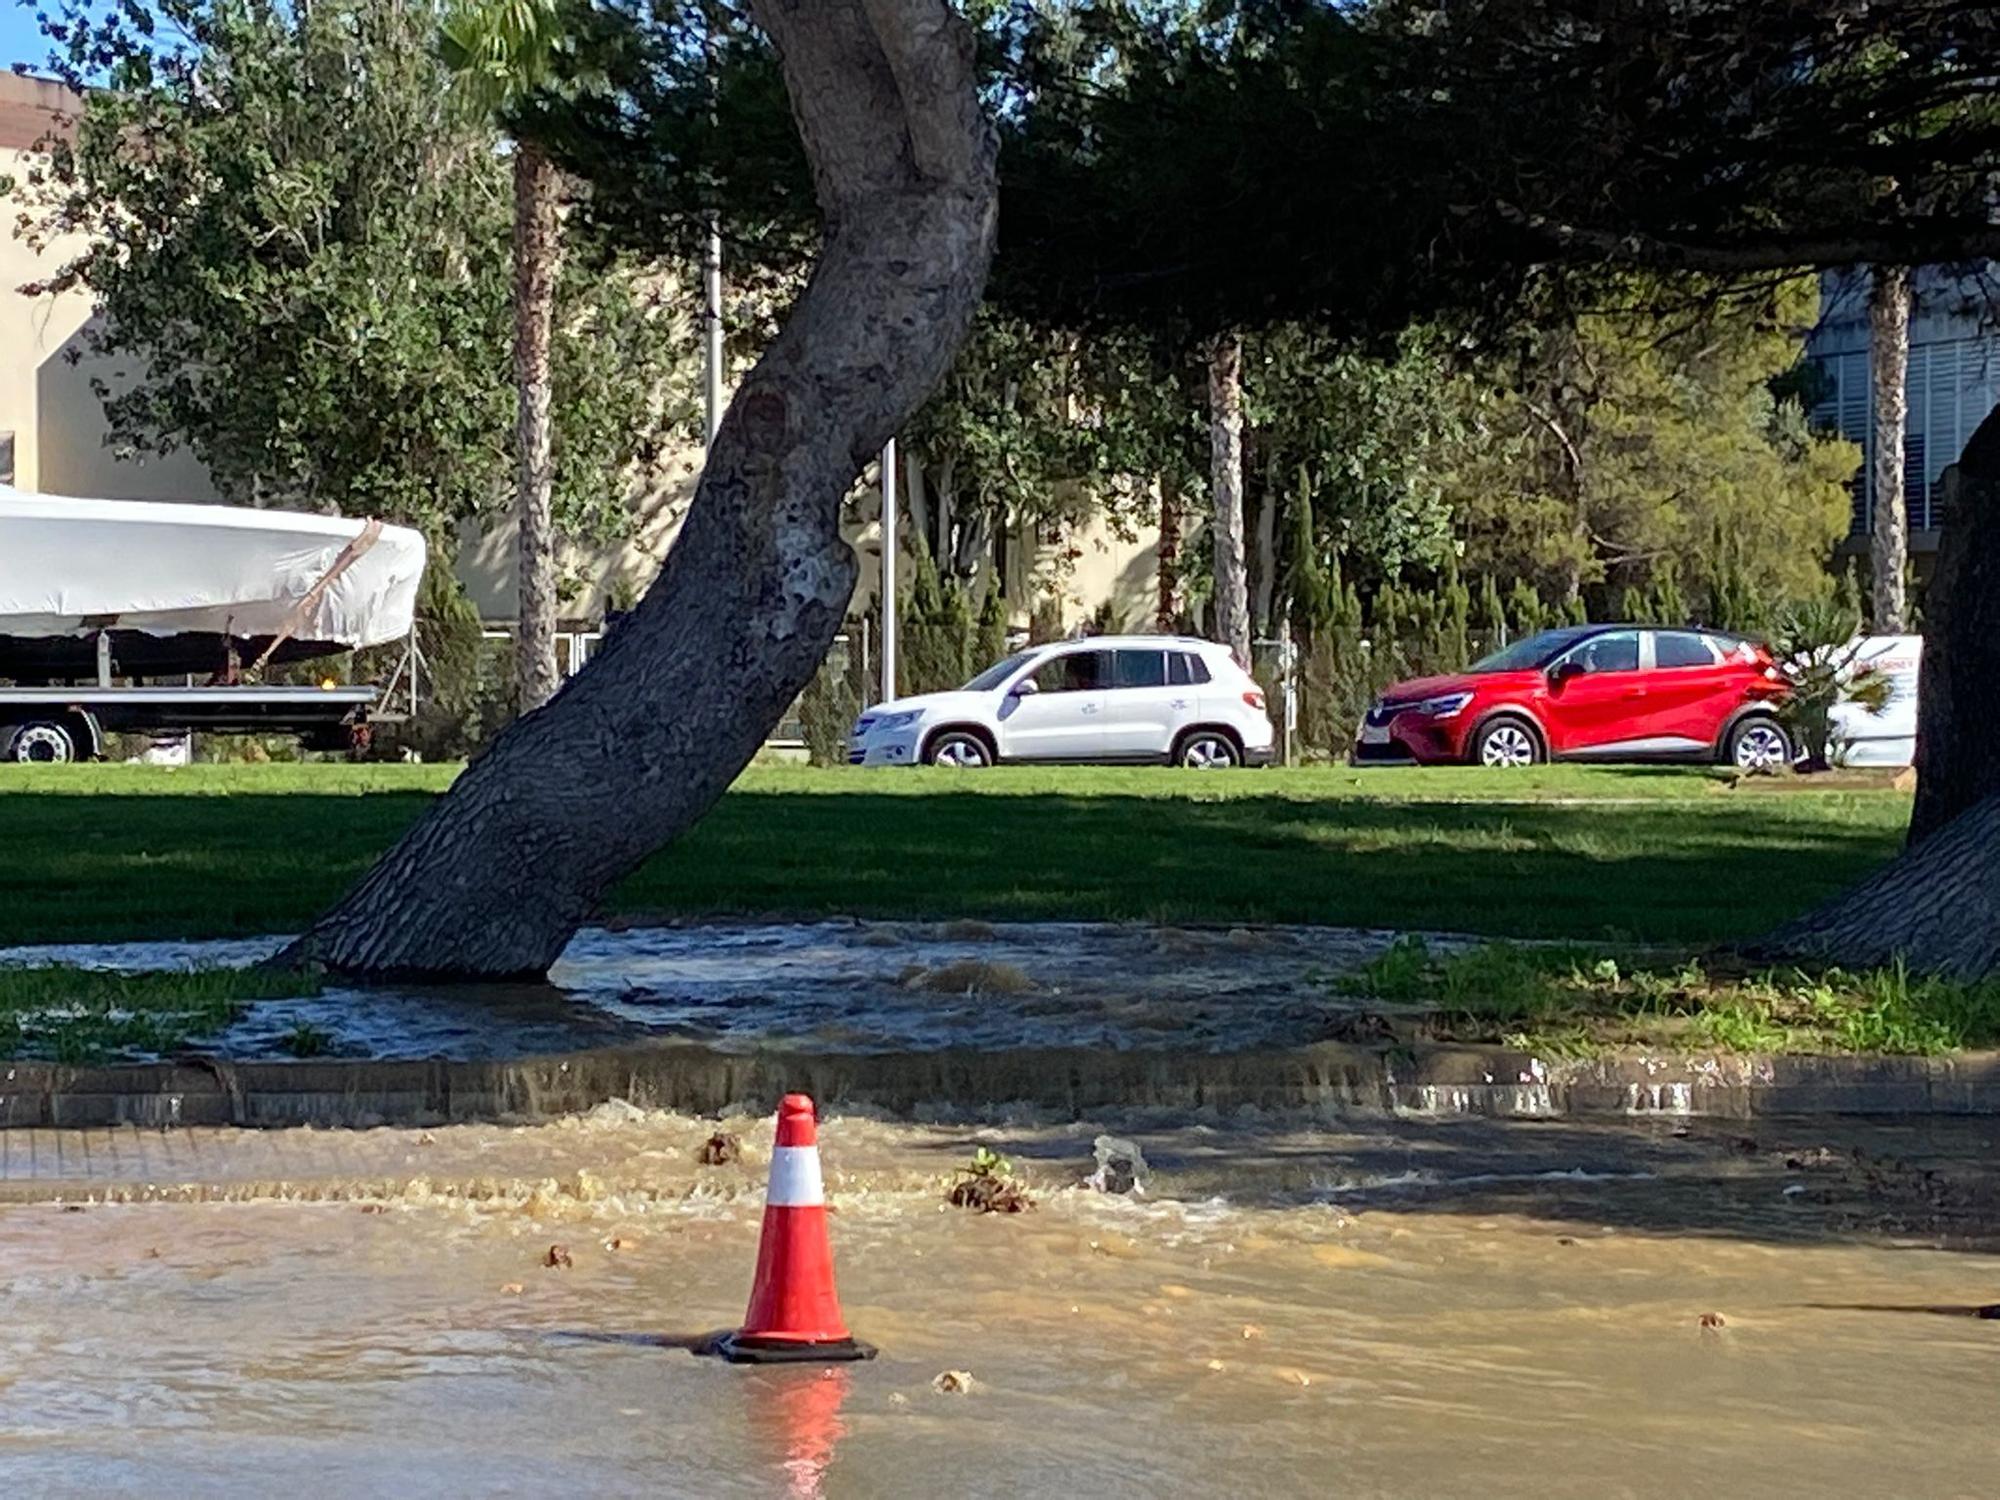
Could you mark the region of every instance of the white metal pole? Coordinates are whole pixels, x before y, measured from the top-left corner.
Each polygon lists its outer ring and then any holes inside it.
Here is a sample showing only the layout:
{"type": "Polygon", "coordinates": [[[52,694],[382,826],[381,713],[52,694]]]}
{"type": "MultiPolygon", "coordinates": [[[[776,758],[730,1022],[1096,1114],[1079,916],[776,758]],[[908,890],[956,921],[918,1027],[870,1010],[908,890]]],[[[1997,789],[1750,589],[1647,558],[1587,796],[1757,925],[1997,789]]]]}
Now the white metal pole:
{"type": "Polygon", "coordinates": [[[892,436],[881,451],[880,467],[882,559],[881,564],[881,636],[879,653],[881,664],[881,698],[885,701],[896,697],[897,638],[896,579],[898,520],[896,481],[897,443],[892,436]]]}
{"type": "Polygon", "coordinates": [[[711,216],[704,264],[705,308],[704,312],[706,396],[705,448],[713,442],[724,410],[723,392],[722,251],[718,218],[711,216]]]}

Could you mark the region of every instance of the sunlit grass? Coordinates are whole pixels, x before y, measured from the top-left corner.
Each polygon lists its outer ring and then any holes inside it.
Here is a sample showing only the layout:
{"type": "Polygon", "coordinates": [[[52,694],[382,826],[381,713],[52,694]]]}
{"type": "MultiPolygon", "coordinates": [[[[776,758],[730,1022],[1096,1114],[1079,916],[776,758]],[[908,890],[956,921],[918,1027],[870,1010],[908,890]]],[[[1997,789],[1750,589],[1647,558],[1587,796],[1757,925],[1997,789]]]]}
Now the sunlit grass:
{"type": "Polygon", "coordinates": [[[1342,992],[1421,1012],[1408,1025],[1429,1039],[1508,1043],[1560,1054],[1639,1046],[1722,1050],[1736,1052],[1936,1054],[2000,1044],[2000,982],[1972,983],[1915,975],[1901,966],[1858,973],[1774,968],[1738,973],[1693,959],[1642,953],[1611,954],[1589,947],[1487,944],[1456,952],[1438,952],[1420,938],[1406,936],[1362,970],[1339,981],[1342,992]]]}
{"type": "Polygon", "coordinates": [[[0,1056],[81,1063],[168,1053],[227,1028],[249,1000],[285,998],[318,993],[320,980],[299,972],[219,968],[121,973],[64,964],[0,968],[0,1056]]]}
{"type": "MultiPolygon", "coordinates": [[[[1468,932],[1498,937],[1701,945],[1754,935],[1834,894],[1896,851],[1910,798],[1888,790],[1746,794],[1707,770],[1557,766],[1504,774],[1469,768],[1358,771],[1340,767],[1211,774],[1156,768],[1002,768],[977,774],[754,766],[698,827],[610,893],[608,914],[1291,922],[1468,932]]],[[[339,896],[457,774],[457,767],[311,764],[166,768],[119,765],[0,768],[0,944],[236,936],[296,931],[339,896]]]]}

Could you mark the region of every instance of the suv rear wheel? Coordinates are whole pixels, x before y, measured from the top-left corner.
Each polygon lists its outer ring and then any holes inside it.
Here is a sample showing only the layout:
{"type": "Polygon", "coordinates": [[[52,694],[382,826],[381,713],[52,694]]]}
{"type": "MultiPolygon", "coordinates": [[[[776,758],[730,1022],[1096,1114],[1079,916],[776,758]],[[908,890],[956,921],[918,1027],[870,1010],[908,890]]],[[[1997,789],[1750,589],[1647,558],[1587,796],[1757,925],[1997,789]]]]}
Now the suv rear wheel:
{"type": "Polygon", "coordinates": [[[1214,730],[1196,730],[1185,736],[1176,749],[1175,760],[1178,765],[1192,769],[1230,769],[1240,764],[1241,755],[1234,741],[1227,734],[1214,730]]]}
{"type": "Polygon", "coordinates": [[[1470,758],[1474,764],[1495,768],[1517,768],[1537,764],[1543,757],[1540,741],[1532,726],[1516,715],[1495,715],[1481,725],[1474,735],[1470,758]]]}

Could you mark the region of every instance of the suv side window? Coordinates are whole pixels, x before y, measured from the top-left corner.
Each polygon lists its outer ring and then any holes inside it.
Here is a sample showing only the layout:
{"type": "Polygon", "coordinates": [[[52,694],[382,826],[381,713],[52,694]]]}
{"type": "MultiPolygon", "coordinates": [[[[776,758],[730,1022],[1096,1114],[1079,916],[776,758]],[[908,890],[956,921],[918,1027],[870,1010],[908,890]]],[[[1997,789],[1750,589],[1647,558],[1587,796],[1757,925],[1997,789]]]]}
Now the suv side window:
{"type": "Polygon", "coordinates": [[[1097,690],[1105,686],[1109,675],[1109,651],[1079,651],[1056,656],[1042,663],[1032,674],[1038,689],[1045,693],[1097,690]]]}
{"type": "Polygon", "coordinates": [[[1710,667],[1716,665],[1716,655],[1709,641],[1698,633],[1683,631],[1656,631],[1654,635],[1655,667],[1663,669],[1697,667],[1710,667]]]}
{"type": "Polygon", "coordinates": [[[1114,672],[1111,686],[1118,689],[1159,687],[1167,684],[1165,653],[1157,650],[1133,650],[1119,649],[1114,654],[1114,672]]]}
{"type": "Polygon", "coordinates": [[[1568,657],[1583,673],[1599,673],[1637,670],[1639,665],[1639,635],[1637,631],[1615,631],[1594,637],[1575,648],[1568,657]]]}
{"type": "Polygon", "coordinates": [[[1207,684],[1211,679],[1207,665],[1199,655],[1192,652],[1168,652],[1170,684],[1177,686],[1207,684]]]}

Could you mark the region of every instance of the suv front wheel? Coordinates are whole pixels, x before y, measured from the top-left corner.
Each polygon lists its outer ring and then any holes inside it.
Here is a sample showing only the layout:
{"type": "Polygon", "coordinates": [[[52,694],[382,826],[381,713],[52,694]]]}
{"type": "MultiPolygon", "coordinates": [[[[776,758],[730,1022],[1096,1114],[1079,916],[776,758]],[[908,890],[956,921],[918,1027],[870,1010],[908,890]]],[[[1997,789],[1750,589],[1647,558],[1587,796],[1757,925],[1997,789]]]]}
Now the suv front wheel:
{"type": "Polygon", "coordinates": [[[1495,768],[1516,768],[1534,765],[1543,758],[1539,739],[1533,728],[1522,718],[1503,714],[1487,720],[1474,734],[1470,758],[1474,764],[1495,768]]]}
{"type": "Polygon", "coordinates": [[[965,769],[987,767],[993,763],[993,755],[984,740],[971,732],[954,730],[939,733],[926,745],[923,758],[928,764],[965,769]]]}

